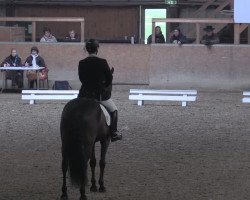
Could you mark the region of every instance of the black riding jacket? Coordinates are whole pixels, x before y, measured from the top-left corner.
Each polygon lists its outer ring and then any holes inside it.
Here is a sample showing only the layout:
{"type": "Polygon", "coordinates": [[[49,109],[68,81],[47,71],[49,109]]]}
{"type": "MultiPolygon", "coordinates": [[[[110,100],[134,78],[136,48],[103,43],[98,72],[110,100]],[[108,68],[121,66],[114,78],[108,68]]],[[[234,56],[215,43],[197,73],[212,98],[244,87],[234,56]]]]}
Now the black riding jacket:
{"type": "Polygon", "coordinates": [[[89,56],[79,62],[78,71],[79,78],[82,84],[81,88],[80,89],[78,97],[84,97],[96,99],[96,100],[101,101],[108,100],[111,96],[111,89],[112,81],[113,77],[109,66],[106,60],[98,57],[96,56],[89,56]]]}

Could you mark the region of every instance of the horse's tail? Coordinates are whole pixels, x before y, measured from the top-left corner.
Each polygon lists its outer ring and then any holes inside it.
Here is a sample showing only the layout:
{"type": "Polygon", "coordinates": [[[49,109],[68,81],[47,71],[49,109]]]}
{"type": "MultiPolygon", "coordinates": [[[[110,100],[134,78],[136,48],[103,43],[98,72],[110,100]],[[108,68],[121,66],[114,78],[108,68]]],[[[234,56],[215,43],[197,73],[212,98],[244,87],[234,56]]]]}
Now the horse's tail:
{"type": "Polygon", "coordinates": [[[76,141],[76,140],[69,145],[68,150],[69,172],[72,185],[79,186],[81,185],[81,181],[85,181],[84,182],[85,185],[87,182],[87,161],[87,156],[85,152],[84,146],[81,142],[81,140],[76,141]]]}
{"type": "Polygon", "coordinates": [[[87,183],[87,165],[89,159],[90,159],[92,147],[94,143],[95,139],[96,126],[96,122],[91,122],[96,119],[94,118],[98,114],[92,111],[100,107],[96,107],[96,102],[79,98],[70,101],[64,108],[62,114],[60,128],[61,132],[62,146],[62,152],[67,158],[69,169],[70,178],[73,185],[78,186],[87,183]]]}

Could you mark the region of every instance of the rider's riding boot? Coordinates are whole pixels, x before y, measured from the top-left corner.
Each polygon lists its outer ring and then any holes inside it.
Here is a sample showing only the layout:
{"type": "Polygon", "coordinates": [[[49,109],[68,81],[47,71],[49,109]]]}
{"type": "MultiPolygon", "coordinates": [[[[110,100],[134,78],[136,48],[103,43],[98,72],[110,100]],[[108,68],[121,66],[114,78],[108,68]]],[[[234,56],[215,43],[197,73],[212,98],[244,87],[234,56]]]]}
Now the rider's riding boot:
{"type": "Polygon", "coordinates": [[[111,114],[111,127],[110,125],[111,131],[111,141],[113,142],[119,140],[123,139],[122,138],[122,135],[117,133],[118,132],[117,129],[118,113],[117,110],[115,111],[109,114],[111,114]]]}

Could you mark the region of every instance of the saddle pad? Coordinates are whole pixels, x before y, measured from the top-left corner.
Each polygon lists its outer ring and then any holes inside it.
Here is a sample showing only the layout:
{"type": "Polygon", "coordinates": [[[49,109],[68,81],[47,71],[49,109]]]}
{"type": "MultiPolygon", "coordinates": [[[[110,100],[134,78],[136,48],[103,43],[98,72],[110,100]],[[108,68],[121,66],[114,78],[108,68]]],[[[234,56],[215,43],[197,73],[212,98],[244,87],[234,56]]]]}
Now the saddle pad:
{"type": "Polygon", "coordinates": [[[111,118],[109,113],[105,107],[103,105],[99,104],[105,116],[107,125],[110,126],[111,122],[111,118]]]}

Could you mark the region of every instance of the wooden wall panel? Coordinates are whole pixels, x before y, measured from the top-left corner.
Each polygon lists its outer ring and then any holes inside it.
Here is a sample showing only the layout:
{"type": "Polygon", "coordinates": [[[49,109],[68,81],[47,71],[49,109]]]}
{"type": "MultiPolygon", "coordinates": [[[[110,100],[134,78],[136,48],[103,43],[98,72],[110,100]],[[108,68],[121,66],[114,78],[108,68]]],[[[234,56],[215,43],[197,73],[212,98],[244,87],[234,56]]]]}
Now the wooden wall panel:
{"type": "MultiPolygon", "coordinates": [[[[16,6],[15,11],[15,16],[44,17],[85,17],[85,37],[88,38],[92,37],[104,40],[113,40],[122,39],[126,36],[138,35],[138,7],[134,6],[128,7],[100,7],[94,6],[90,7],[60,6],[29,6],[16,6]]],[[[78,33],[80,30],[80,24],[74,23],[45,23],[37,23],[37,32],[39,37],[43,36],[42,35],[42,30],[44,26],[50,27],[53,33],[57,37],[62,37],[71,29],[75,29],[78,33]]]]}
{"type": "MultiPolygon", "coordinates": [[[[6,10],[5,6],[0,4],[0,17],[5,17],[6,15],[6,10]]],[[[0,26],[4,26],[5,24],[5,22],[0,22],[0,26]]],[[[1,2],[1,1],[0,0],[0,2],[1,2]]]]}
{"type": "MultiPolygon", "coordinates": [[[[16,4],[37,5],[37,4],[42,5],[77,5],[92,6],[96,5],[100,6],[118,6],[137,5],[163,5],[166,3],[162,0],[31,0],[11,0],[12,3],[16,4]]],[[[1,0],[0,0],[0,4],[1,2],[1,0]]]]}
{"type": "Polygon", "coordinates": [[[6,41],[7,42],[21,42],[25,41],[25,31],[23,27],[7,27],[3,26],[1,27],[0,25],[0,42],[6,41]]]}

